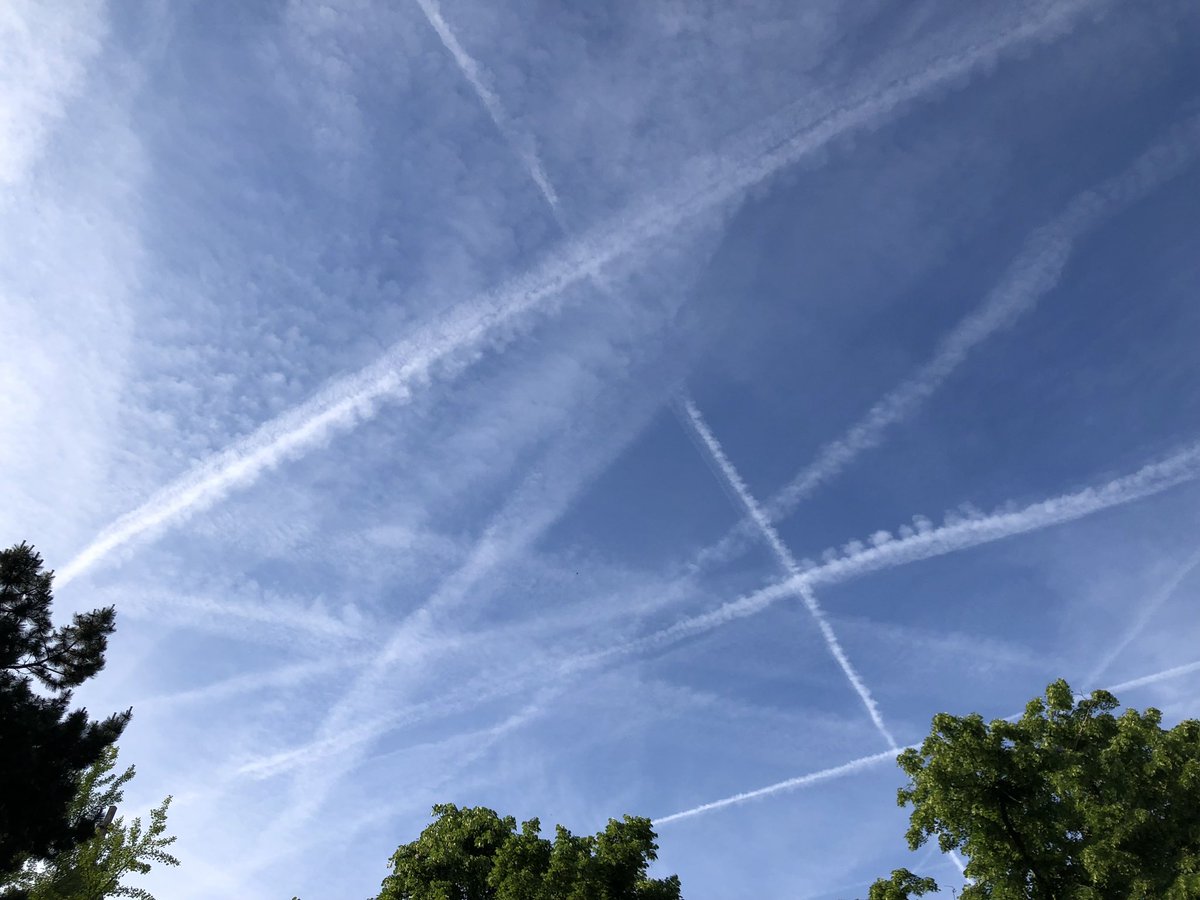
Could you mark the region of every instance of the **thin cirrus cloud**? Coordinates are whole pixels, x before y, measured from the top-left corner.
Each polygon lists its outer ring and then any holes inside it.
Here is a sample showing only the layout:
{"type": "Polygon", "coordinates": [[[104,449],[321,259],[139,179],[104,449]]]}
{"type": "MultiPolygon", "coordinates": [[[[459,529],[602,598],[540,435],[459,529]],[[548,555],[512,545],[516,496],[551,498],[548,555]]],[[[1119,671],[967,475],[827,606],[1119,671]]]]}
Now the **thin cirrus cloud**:
{"type": "Polygon", "coordinates": [[[155,493],[147,501],[110,524],[58,572],[59,585],[65,585],[125,545],[185,519],[294,456],[327,442],[333,435],[375,415],[381,402],[399,402],[434,380],[443,379],[471,363],[469,357],[501,339],[536,312],[548,312],[564,290],[629,254],[640,252],[673,229],[724,205],[785,167],[821,149],[840,136],[885,121],[928,94],[964,78],[1015,49],[1055,38],[1079,16],[1096,8],[1098,1],[1059,5],[1040,18],[894,82],[813,122],[797,122],[789,110],[746,131],[732,150],[698,168],[701,176],[673,186],[669,194],[650,198],[641,209],[621,217],[615,226],[595,229],[567,244],[563,251],[494,292],[459,306],[442,320],[393,345],[382,357],[355,373],[333,381],[311,399],[274,419],[155,493]]]}

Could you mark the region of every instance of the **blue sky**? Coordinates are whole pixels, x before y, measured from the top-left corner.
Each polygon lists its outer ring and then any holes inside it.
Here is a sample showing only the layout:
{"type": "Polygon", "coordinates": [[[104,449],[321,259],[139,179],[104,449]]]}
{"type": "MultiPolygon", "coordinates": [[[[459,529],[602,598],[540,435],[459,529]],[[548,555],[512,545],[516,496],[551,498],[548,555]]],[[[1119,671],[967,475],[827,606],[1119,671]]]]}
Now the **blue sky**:
{"type": "Polygon", "coordinates": [[[145,880],[162,897],[366,897],[378,888],[390,852],[419,833],[434,802],[478,804],[586,832],[625,812],[660,818],[661,870],[680,874],[688,899],[862,897],[871,879],[906,864],[955,885],[951,859],[906,851],[889,746],[919,741],[936,711],[1006,716],[1060,675],[1079,689],[1118,685],[1129,704],[1160,706],[1170,721],[1200,714],[1195,603],[1200,589],[1200,368],[1200,204],[1200,14],[1192,3],[1086,0],[555,4],[548,2],[262,3],[18,4],[0,26],[0,280],[3,533],[33,542],[57,571],[60,612],[115,602],[120,620],[105,674],[78,694],[95,713],[135,706],[121,756],[139,767],[131,814],[171,792],[181,868],[145,880]]]}

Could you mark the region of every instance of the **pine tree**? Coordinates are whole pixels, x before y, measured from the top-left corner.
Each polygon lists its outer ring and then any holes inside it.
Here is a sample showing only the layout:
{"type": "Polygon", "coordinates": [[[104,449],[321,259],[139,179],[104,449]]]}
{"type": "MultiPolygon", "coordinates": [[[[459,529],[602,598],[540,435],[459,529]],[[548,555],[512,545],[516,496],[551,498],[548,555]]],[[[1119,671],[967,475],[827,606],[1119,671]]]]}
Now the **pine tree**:
{"type": "Polygon", "coordinates": [[[73,849],[92,835],[99,809],[71,809],[80,778],[118,738],[132,715],[130,710],[99,722],[90,720],[86,709],[69,710],[72,690],[103,669],[108,637],[116,627],[113,607],[75,614],[70,624],[54,628],[51,618],[53,572],[44,570],[41,555],[25,543],[0,552],[0,874],[14,872],[24,860],[47,860],[73,849]]]}

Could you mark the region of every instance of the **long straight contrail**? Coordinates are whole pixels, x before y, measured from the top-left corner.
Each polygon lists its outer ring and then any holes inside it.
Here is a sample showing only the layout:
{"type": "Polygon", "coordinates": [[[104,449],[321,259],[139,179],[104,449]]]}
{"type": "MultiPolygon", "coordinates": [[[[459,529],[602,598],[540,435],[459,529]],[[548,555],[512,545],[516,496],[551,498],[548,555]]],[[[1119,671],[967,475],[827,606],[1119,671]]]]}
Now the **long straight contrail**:
{"type": "Polygon", "coordinates": [[[522,163],[560,225],[566,228],[561,220],[559,198],[529,138],[522,140],[522,136],[513,125],[498,95],[489,86],[481,66],[463,47],[442,15],[437,0],[415,0],[429,23],[478,97],[495,126],[514,154],[522,163]]]}
{"type": "Polygon", "coordinates": [[[1117,643],[1095,666],[1086,678],[1085,685],[1091,685],[1097,682],[1126,648],[1140,635],[1153,616],[1175,593],[1183,582],[1200,564],[1200,550],[1196,550],[1140,608],[1134,622],[1117,643]]]}
{"type": "Polygon", "coordinates": [[[859,698],[876,728],[892,749],[897,746],[870,691],[848,657],[809,583],[802,579],[800,567],[774,527],[763,512],[736,468],[711,430],[697,406],[690,397],[683,397],[682,403],[685,419],[701,442],[702,448],[715,465],[717,477],[729,488],[739,509],[745,512],[758,529],[790,581],[796,584],[795,592],[801,597],[810,615],[819,628],[826,646],[859,698]]]}
{"type": "MultiPolygon", "coordinates": [[[[1187,170],[1194,163],[1200,143],[1200,117],[1190,117],[1174,126],[1119,174],[1076,195],[1057,216],[1032,232],[997,284],[980,305],[943,337],[932,357],[906,379],[882,397],[845,434],[823,446],[812,461],[801,470],[763,506],[768,520],[774,523],[787,516],[804,500],[839,474],[862,453],[881,444],[888,429],[906,419],[948,380],[976,347],[1036,307],[1041,298],[1057,286],[1077,244],[1100,225],[1187,170]]],[[[697,559],[700,565],[728,559],[753,532],[755,523],[746,519],[717,544],[703,551],[697,559]]]]}
{"type": "MultiPolygon", "coordinates": [[[[656,819],[652,823],[658,826],[693,817],[760,798],[799,789],[865,771],[897,758],[900,752],[909,749],[920,749],[921,743],[861,757],[839,765],[782,781],[756,789],[739,793],[656,819]]],[[[1114,693],[1163,682],[1195,672],[1200,671],[1200,661],[1196,661],[1164,670],[1106,688],[1109,692],[1114,693]]]]}
{"type": "Polygon", "coordinates": [[[1079,15],[1102,4],[1104,0],[1081,0],[1055,7],[1040,18],[947,58],[833,111],[814,122],[799,120],[791,108],[754,126],[721,157],[700,160],[688,170],[694,173],[667,193],[649,197],[639,209],[566,244],[561,252],[495,291],[468,301],[412,338],[399,341],[373,363],[352,374],[334,380],[311,399],[267,423],[152,495],[148,500],[107,527],[57,574],[60,587],[114,552],[150,532],[176,524],[285,461],[374,416],[381,403],[403,400],[438,376],[445,377],[468,365],[491,342],[499,342],[528,323],[533,313],[547,313],[565,290],[594,275],[622,256],[645,253],[647,246],[687,221],[718,208],[785,167],[828,145],[832,140],[865,127],[878,126],[925,95],[991,64],[1013,49],[1058,37],[1079,15]]]}
{"type": "MultiPolygon", "coordinates": [[[[1001,511],[985,517],[932,528],[862,550],[802,572],[800,576],[724,604],[707,613],[689,617],[640,638],[553,660],[528,659],[523,670],[501,673],[487,672],[441,697],[387,713],[349,733],[315,741],[249,762],[239,768],[242,774],[267,777],[326,758],[376,736],[388,728],[460,712],[482,702],[516,694],[532,684],[542,684],[551,672],[555,678],[575,677],[636,653],[658,650],[758,612],[796,591],[793,581],[827,584],[842,583],[866,574],[945,555],[1076,520],[1101,511],[1137,501],[1200,478],[1200,444],[1196,444],[1172,456],[1105,483],[1049,498],[1016,511],[1001,511]]],[[[1138,686],[1130,682],[1116,687],[1138,686]]]]}

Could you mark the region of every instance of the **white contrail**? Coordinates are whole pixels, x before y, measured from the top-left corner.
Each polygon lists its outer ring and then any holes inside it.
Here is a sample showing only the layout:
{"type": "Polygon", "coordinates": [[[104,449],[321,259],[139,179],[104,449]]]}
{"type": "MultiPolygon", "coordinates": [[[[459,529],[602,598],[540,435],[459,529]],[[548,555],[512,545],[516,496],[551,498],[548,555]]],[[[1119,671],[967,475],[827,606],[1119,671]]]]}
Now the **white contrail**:
{"type": "Polygon", "coordinates": [[[589,652],[577,653],[556,660],[526,659],[522,671],[497,673],[489,671],[437,699],[391,711],[349,733],[312,742],[244,764],[240,770],[243,774],[266,777],[326,758],[396,726],[464,711],[482,702],[514,694],[551,676],[565,679],[591,671],[620,658],[641,652],[656,650],[756,613],[798,590],[793,581],[832,584],[845,582],[861,575],[932,558],[1071,521],[1158,494],[1170,488],[1200,478],[1200,443],[1159,462],[1147,465],[1135,472],[1099,485],[1041,501],[1014,512],[1005,512],[931,529],[854,552],[845,557],[802,572],[798,579],[790,579],[727,603],[707,613],[686,618],[646,636],[589,652]]]}
{"type": "Polygon", "coordinates": [[[546,311],[565,289],[594,276],[613,261],[628,254],[645,252],[647,246],[683,223],[727,203],[775,173],[856,129],[879,125],[926,94],[994,64],[1003,52],[1059,36],[1077,16],[1095,7],[1101,0],[1085,0],[1055,7],[1043,17],[934,64],[824,116],[815,123],[799,122],[791,109],[752,127],[729,153],[691,167],[697,174],[676,185],[669,194],[649,198],[639,214],[622,217],[613,225],[568,242],[563,251],[494,292],[459,306],[441,322],[391,347],[381,358],[354,374],[334,380],[315,397],[267,423],[154,494],[140,506],[112,523],[57,574],[60,587],[121,547],[153,530],[172,524],[213,503],[233,489],[253,482],[265,471],[374,415],[381,402],[402,400],[441,373],[437,367],[453,370],[468,365],[491,342],[507,338],[526,314],[546,311]]]}
{"type": "Polygon", "coordinates": [[[717,477],[732,492],[739,509],[744,511],[756,526],[787,576],[796,583],[795,592],[802,598],[809,613],[817,625],[828,649],[861,701],[876,728],[892,749],[897,746],[870,691],[849,659],[809,584],[801,579],[801,569],[775,529],[761,509],[746,484],[718,441],[692,399],[686,396],[682,401],[685,421],[699,438],[706,455],[715,463],[717,477]]]}
{"type": "Polygon", "coordinates": [[[909,747],[892,749],[852,760],[846,763],[782,781],[759,789],[743,792],[656,819],[652,822],[656,827],[755,799],[812,785],[857,773],[896,759],[898,754],[909,747]]]}
{"type": "MultiPolygon", "coordinates": [[[[997,285],[989,293],[983,303],[944,336],[933,356],[909,377],[877,401],[845,434],[822,447],[814,459],[764,505],[767,519],[773,522],[785,517],[818,488],[833,479],[863,452],[880,445],[888,429],[907,418],[927,399],[937,391],[978,345],[1007,327],[1034,308],[1041,298],[1056,287],[1076,245],[1098,226],[1188,169],[1194,162],[1200,143],[1200,117],[1192,117],[1177,124],[1117,175],[1075,196],[1059,215],[1031,233],[997,285]]],[[[752,532],[753,523],[745,520],[716,545],[703,551],[698,558],[700,565],[727,559],[752,532]]]]}
{"type": "Polygon", "coordinates": [[[429,23],[478,97],[495,126],[512,151],[522,163],[557,220],[561,220],[558,196],[529,138],[522,140],[522,136],[512,124],[499,97],[488,85],[481,66],[462,46],[442,15],[436,0],[415,0],[429,23]]]}
{"type": "MultiPolygon", "coordinates": [[[[653,820],[653,825],[658,826],[692,817],[759,798],[790,791],[865,771],[897,758],[900,752],[909,749],[920,749],[921,743],[861,757],[840,765],[782,781],[757,789],[736,794],[653,820]]],[[[1163,682],[1195,672],[1200,671],[1200,660],[1165,670],[1105,688],[1111,693],[1163,682]]],[[[1015,715],[1007,718],[1015,719],[1015,715]]]]}
{"type": "Polygon", "coordinates": [[[1142,632],[1153,616],[1165,602],[1171,598],[1182,583],[1200,564],[1200,550],[1198,550],[1141,606],[1137,617],[1133,624],[1112,649],[1099,661],[1085,680],[1086,685],[1095,684],[1103,675],[1117,658],[1142,632]]]}

